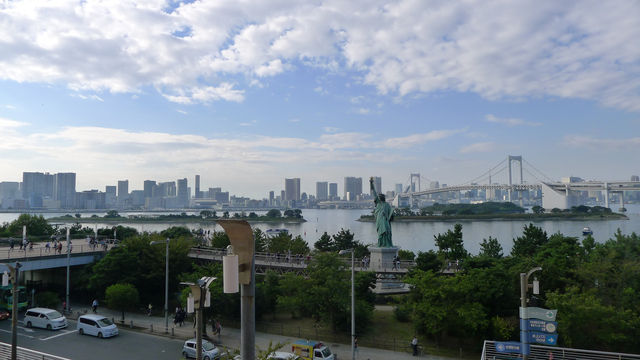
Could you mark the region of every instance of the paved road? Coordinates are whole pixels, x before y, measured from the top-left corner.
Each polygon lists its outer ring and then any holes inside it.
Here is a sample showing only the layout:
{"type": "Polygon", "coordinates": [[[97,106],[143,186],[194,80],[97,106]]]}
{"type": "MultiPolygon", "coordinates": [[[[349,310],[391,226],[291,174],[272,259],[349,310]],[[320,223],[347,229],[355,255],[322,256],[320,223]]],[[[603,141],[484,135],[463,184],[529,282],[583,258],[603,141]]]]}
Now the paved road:
{"type": "MultiPolygon", "coordinates": [[[[105,340],[90,336],[81,336],[76,332],[76,321],[68,320],[69,326],[65,329],[50,331],[45,329],[27,328],[20,324],[18,328],[18,346],[72,359],[110,360],[117,359],[143,359],[176,360],[181,358],[183,340],[173,339],[132,331],[120,328],[120,335],[105,340]]],[[[0,321],[0,341],[11,344],[11,320],[0,321]]]]}

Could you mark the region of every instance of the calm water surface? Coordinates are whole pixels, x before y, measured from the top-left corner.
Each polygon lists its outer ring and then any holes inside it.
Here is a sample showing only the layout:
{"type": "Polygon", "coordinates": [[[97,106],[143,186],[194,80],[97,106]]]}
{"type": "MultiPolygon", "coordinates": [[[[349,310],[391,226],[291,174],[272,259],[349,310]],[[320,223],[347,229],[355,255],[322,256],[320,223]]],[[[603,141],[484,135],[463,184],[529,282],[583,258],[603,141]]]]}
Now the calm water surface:
{"type": "MultiPolygon", "coordinates": [[[[302,214],[308,222],[300,224],[257,224],[253,226],[263,230],[286,227],[294,235],[301,235],[311,246],[325,231],[332,235],[343,229],[350,229],[355,235],[356,239],[366,244],[376,242],[375,223],[355,221],[362,214],[369,214],[372,210],[331,210],[305,209],[302,214]]],[[[541,221],[533,223],[550,234],[559,232],[569,236],[582,237],[582,228],[588,226],[593,230],[595,239],[600,242],[608,240],[619,229],[625,234],[640,233],[640,205],[626,205],[628,220],[602,221],[541,221]]],[[[463,226],[463,238],[466,249],[476,255],[482,240],[491,236],[498,239],[507,253],[511,250],[513,238],[520,236],[524,227],[529,221],[459,221],[463,226]]],[[[455,222],[393,222],[392,227],[394,244],[404,249],[415,251],[426,251],[435,248],[433,236],[453,228],[455,222]]],[[[140,231],[160,231],[175,224],[157,223],[152,224],[132,224],[128,225],[140,231]]],[[[220,226],[194,223],[186,226],[192,229],[203,228],[207,230],[223,231],[220,226]]],[[[17,218],[20,213],[0,213],[0,223],[9,222],[17,218]]],[[[45,218],[60,216],[66,213],[43,213],[45,218]]],[[[111,227],[111,224],[86,224],[90,227],[111,227]]],[[[82,217],[89,217],[94,213],[83,213],[82,217]]],[[[103,216],[105,212],[96,212],[97,216],[103,216]]],[[[141,212],[121,213],[124,214],[142,214],[141,212]]]]}

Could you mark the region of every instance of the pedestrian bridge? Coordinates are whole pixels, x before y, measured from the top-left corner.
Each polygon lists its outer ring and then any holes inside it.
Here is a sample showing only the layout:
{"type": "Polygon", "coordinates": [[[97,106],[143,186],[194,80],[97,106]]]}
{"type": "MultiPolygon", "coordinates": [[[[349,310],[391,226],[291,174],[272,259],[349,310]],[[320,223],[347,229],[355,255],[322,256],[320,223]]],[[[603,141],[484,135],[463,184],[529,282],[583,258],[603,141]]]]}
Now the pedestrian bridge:
{"type": "Polygon", "coordinates": [[[47,248],[41,243],[36,244],[33,248],[24,250],[6,247],[0,247],[0,273],[8,270],[6,264],[12,264],[19,261],[22,266],[20,271],[39,270],[65,267],[69,264],[70,266],[90,264],[103,257],[105,253],[117,245],[112,244],[96,245],[88,244],[83,241],[80,245],[81,240],[76,240],[76,244],[71,244],[68,254],[66,241],[62,241],[62,250],[60,254],[51,248],[47,248]]]}

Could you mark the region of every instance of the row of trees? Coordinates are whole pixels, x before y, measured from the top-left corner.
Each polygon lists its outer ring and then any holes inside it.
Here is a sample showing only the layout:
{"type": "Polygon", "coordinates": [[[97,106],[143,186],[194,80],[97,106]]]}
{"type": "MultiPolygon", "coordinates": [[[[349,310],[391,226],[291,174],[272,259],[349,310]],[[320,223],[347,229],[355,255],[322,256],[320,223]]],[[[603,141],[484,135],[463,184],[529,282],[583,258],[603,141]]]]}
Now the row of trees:
{"type": "Polygon", "coordinates": [[[596,243],[591,236],[582,240],[557,233],[550,236],[540,228],[530,224],[524,227],[523,235],[513,240],[511,253],[505,256],[499,243],[495,238],[483,239],[479,255],[473,257],[464,248],[462,240],[462,226],[458,224],[446,233],[434,236],[438,252],[418,253],[417,266],[406,279],[413,286],[410,295],[397,308],[398,319],[412,319],[415,329],[441,342],[455,340],[461,343],[470,342],[474,345],[484,339],[518,340],[519,274],[537,266],[544,268],[539,276],[543,295],[531,298],[530,305],[558,309],[559,343],[563,346],[614,351],[633,352],[640,351],[640,293],[640,239],[636,234],[624,235],[618,231],[614,238],[604,243],[596,243]],[[444,260],[461,259],[461,271],[452,276],[442,276],[439,272],[444,260]]]}

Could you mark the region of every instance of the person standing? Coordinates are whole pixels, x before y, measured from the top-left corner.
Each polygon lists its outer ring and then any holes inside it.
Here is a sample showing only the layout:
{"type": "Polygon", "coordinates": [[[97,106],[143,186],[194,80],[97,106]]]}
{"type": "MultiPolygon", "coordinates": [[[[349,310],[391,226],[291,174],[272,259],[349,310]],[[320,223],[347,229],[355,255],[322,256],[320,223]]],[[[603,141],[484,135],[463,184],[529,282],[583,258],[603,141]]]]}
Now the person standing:
{"type": "Polygon", "coordinates": [[[418,340],[416,336],[414,334],[413,340],[412,338],[411,344],[413,352],[413,356],[417,356],[418,352],[418,340]]]}
{"type": "Polygon", "coordinates": [[[94,299],[92,303],[92,310],[95,315],[97,312],[98,304],[98,300],[96,299],[94,299]]]}

